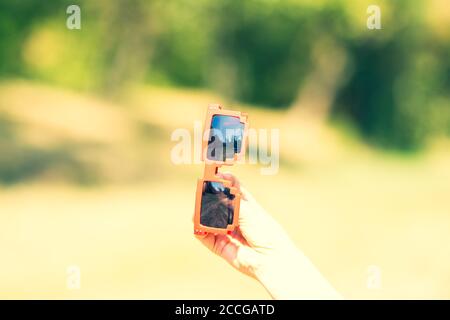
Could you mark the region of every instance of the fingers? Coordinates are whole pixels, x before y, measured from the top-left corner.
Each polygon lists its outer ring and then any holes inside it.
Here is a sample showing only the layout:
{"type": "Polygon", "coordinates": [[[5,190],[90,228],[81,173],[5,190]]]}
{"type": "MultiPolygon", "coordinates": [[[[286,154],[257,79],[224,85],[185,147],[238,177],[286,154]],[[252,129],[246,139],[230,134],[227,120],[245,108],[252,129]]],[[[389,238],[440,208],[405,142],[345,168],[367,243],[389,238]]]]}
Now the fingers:
{"type": "Polygon", "coordinates": [[[210,233],[206,233],[208,234],[200,235],[196,235],[196,238],[202,242],[202,244],[206,246],[209,250],[213,251],[214,246],[216,239],[215,240],[215,235],[210,233]]]}
{"type": "Polygon", "coordinates": [[[242,244],[247,246],[248,244],[248,243],[242,234],[239,225],[231,234],[232,237],[242,243],[242,244]]]}
{"type": "Polygon", "coordinates": [[[230,235],[219,234],[215,235],[215,234],[210,233],[205,236],[201,237],[197,237],[209,250],[225,259],[229,263],[233,264],[234,260],[236,259],[237,253],[241,244],[238,239],[230,235]]]}
{"type": "Polygon", "coordinates": [[[232,183],[232,187],[234,187],[238,189],[241,193],[241,199],[247,200],[246,193],[247,193],[241,186],[240,182],[235,176],[230,173],[224,172],[226,173],[218,173],[217,176],[221,178],[229,181],[232,183]]]}
{"type": "Polygon", "coordinates": [[[217,255],[222,256],[224,252],[224,248],[231,242],[235,243],[236,240],[241,245],[241,239],[244,240],[242,236],[237,234],[233,232],[233,233],[229,235],[221,234],[216,234],[208,233],[204,235],[196,235],[196,238],[202,242],[206,247],[217,255]]]}
{"type": "Polygon", "coordinates": [[[217,173],[217,176],[223,179],[231,182],[232,186],[233,187],[237,188],[239,191],[240,186],[240,182],[239,181],[235,176],[230,173],[217,173]]]}
{"type": "MultiPolygon", "coordinates": [[[[213,250],[215,246],[220,249],[225,245],[230,245],[228,239],[233,239],[242,245],[248,245],[253,248],[265,250],[270,249],[285,241],[287,237],[281,226],[263,209],[246,189],[241,186],[239,181],[236,177],[229,173],[218,173],[217,176],[225,180],[230,181],[232,186],[239,189],[242,195],[240,204],[239,221],[239,229],[231,235],[226,237],[219,235],[215,237],[209,235],[199,236],[207,247],[213,250]]],[[[229,248],[223,252],[228,252],[229,248]]],[[[216,253],[221,251],[214,250],[216,253]]]]}
{"type": "Polygon", "coordinates": [[[258,247],[265,247],[270,240],[269,239],[274,236],[275,231],[275,235],[279,229],[278,225],[267,212],[263,209],[246,189],[242,187],[238,179],[233,174],[225,172],[226,173],[217,173],[217,177],[231,182],[232,187],[237,188],[241,193],[241,200],[239,218],[239,225],[240,227],[239,232],[234,235],[237,240],[243,243],[258,247]]]}

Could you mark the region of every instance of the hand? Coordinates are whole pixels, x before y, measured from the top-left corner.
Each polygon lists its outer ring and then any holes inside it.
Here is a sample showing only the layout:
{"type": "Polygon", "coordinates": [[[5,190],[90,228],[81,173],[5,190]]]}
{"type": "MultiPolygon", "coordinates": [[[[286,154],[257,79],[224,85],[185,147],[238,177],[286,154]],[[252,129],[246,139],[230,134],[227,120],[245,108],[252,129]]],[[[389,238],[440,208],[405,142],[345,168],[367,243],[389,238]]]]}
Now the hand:
{"type": "Polygon", "coordinates": [[[238,270],[262,283],[272,297],[278,299],[337,299],[342,298],[312,264],[295,246],[280,225],[268,214],[244,188],[240,186],[239,182],[232,174],[218,174],[221,178],[231,181],[233,186],[241,190],[243,195],[241,200],[239,218],[239,226],[231,235],[217,234],[209,234],[197,237],[208,249],[220,256],[238,270]]]}

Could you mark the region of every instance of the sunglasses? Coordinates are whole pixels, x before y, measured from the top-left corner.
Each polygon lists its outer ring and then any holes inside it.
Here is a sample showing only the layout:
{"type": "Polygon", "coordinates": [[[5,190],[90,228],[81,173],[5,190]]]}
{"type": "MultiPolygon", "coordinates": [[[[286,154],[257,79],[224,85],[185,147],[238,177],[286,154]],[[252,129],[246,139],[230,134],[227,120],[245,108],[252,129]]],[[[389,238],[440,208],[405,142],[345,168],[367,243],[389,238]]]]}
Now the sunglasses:
{"type": "Polygon", "coordinates": [[[223,165],[232,165],[241,160],[245,155],[248,127],[248,118],[247,114],[235,111],[225,110],[219,105],[209,105],[205,122],[202,146],[202,159],[205,163],[203,178],[198,180],[197,187],[194,220],[194,234],[219,233],[231,233],[238,224],[239,211],[241,194],[238,188],[232,186],[232,182],[221,178],[218,174],[218,169],[223,165]]]}

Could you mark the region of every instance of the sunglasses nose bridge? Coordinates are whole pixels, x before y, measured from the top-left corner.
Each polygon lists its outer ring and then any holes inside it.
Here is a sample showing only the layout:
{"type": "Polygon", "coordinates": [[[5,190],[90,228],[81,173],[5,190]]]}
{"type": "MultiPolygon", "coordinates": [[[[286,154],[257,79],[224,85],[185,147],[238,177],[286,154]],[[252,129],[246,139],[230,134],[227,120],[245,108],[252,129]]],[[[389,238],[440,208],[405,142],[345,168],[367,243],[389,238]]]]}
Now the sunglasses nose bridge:
{"type": "Polygon", "coordinates": [[[204,174],[205,177],[215,177],[217,175],[218,171],[218,166],[216,165],[205,165],[204,174]]]}

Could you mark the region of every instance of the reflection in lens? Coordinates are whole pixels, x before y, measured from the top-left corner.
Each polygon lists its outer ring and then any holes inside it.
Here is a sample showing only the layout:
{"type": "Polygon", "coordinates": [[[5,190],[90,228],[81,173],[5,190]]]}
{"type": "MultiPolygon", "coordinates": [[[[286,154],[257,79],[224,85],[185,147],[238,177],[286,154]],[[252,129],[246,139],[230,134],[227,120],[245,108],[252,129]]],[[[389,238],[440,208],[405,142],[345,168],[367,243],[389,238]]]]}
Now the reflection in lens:
{"type": "Polygon", "coordinates": [[[208,160],[224,161],[227,159],[232,159],[236,153],[240,153],[242,144],[244,125],[244,123],[241,123],[239,118],[237,117],[221,115],[214,115],[212,119],[208,144],[208,160]]]}
{"type": "Polygon", "coordinates": [[[222,183],[218,182],[209,181],[205,182],[204,181],[201,205],[200,223],[204,226],[218,228],[225,228],[233,222],[234,209],[233,205],[234,195],[230,193],[230,189],[225,187],[222,183]]]}

